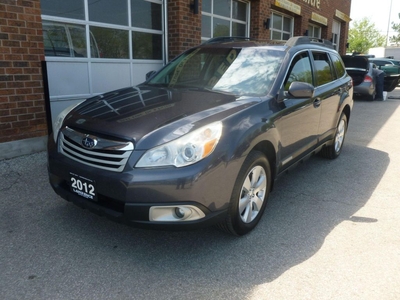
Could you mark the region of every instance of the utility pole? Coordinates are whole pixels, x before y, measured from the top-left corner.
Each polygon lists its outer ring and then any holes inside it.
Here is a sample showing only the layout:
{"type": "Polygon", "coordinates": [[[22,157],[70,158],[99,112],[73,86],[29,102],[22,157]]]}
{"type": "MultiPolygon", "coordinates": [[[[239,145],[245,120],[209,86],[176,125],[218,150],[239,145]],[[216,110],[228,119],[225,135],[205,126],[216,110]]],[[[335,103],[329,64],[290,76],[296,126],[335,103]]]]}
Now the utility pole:
{"type": "MultiPolygon", "coordinates": [[[[390,22],[392,7],[392,2],[393,0],[390,1],[389,16],[388,20],[387,33],[386,40],[386,44],[385,46],[389,45],[388,44],[389,34],[390,22]]],[[[400,17],[400,14],[399,15],[400,17]]]]}

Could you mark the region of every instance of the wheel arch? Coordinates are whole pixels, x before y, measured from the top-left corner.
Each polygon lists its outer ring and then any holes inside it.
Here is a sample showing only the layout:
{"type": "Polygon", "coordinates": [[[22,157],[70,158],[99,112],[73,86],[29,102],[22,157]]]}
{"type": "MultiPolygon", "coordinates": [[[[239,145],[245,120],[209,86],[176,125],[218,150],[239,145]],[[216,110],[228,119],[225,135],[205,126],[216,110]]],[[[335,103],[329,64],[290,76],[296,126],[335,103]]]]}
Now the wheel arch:
{"type": "Polygon", "coordinates": [[[277,157],[275,148],[271,142],[267,140],[264,140],[255,145],[250,152],[253,151],[258,151],[264,154],[269,162],[271,170],[271,191],[272,191],[274,183],[276,176],[276,170],[277,172],[276,163],[277,157]]]}
{"type": "Polygon", "coordinates": [[[348,124],[349,122],[351,113],[351,109],[349,105],[347,105],[343,108],[342,112],[346,115],[347,121],[348,124]]]}

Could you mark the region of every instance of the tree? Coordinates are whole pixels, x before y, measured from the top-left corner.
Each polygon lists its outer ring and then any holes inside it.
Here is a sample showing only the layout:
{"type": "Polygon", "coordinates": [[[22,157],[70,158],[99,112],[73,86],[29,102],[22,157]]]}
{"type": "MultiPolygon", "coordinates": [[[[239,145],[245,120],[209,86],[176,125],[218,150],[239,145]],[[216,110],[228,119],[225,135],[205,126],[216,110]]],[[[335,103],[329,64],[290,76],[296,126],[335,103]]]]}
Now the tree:
{"type": "Polygon", "coordinates": [[[393,36],[389,38],[390,42],[396,44],[397,47],[400,43],[400,23],[396,24],[397,23],[392,22],[392,27],[393,31],[397,32],[397,35],[393,35],[393,36]]]}
{"type": "Polygon", "coordinates": [[[370,48],[377,47],[381,47],[385,46],[386,40],[386,35],[381,35],[375,25],[368,20],[369,19],[365,17],[358,21],[354,21],[352,28],[349,29],[348,39],[349,47],[349,52],[363,53],[367,53],[370,48]]]}

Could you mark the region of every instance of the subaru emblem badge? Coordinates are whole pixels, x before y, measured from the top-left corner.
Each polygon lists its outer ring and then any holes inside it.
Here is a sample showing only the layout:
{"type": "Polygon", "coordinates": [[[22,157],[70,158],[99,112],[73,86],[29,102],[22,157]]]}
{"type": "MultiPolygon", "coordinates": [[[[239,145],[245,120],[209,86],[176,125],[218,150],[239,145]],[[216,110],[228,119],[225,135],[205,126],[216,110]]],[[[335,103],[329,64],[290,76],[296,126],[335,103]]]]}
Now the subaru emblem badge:
{"type": "Polygon", "coordinates": [[[98,141],[97,140],[95,137],[92,137],[88,135],[86,135],[82,140],[82,142],[81,142],[84,148],[88,149],[92,149],[96,146],[98,141]]]}

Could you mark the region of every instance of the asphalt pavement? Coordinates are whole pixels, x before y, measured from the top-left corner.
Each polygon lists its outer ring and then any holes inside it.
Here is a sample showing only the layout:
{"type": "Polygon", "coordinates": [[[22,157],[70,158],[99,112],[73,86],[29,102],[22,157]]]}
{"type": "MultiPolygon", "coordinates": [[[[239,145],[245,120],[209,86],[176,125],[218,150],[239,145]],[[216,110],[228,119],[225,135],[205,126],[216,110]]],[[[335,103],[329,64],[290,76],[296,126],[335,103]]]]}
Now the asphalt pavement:
{"type": "Polygon", "coordinates": [[[349,129],[341,156],[334,161],[315,156],[278,180],[270,197],[267,209],[259,225],[252,233],[240,238],[230,236],[213,228],[184,232],[168,232],[137,229],[114,223],[68,203],[57,196],[48,184],[45,152],[0,161],[0,299],[52,299],[279,299],[377,299],[394,300],[400,297],[400,89],[395,89],[385,101],[356,101],[350,120],[349,129]]]}

